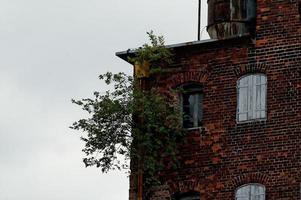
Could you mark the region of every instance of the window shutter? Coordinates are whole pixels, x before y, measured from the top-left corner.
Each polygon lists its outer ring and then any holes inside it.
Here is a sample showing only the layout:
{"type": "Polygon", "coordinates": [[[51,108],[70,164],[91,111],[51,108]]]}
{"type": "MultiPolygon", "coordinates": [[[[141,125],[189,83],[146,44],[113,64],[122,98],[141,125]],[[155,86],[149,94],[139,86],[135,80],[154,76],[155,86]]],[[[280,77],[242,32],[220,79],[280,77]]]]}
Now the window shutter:
{"type": "Polygon", "coordinates": [[[253,117],[256,118],[265,118],[266,116],[266,77],[262,75],[256,75],[255,80],[254,78],[255,82],[256,102],[255,109],[256,115],[253,117]]]}
{"type": "Polygon", "coordinates": [[[266,76],[261,76],[261,97],[260,102],[261,100],[260,106],[261,104],[261,116],[259,117],[264,118],[266,117],[266,111],[267,107],[266,103],[267,95],[267,83],[266,76]]]}
{"type": "Polygon", "coordinates": [[[236,200],[265,200],[265,187],[263,185],[257,184],[249,184],[239,188],[236,192],[236,200]]]}
{"type": "Polygon", "coordinates": [[[265,200],[265,188],[263,186],[255,185],[251,185],[251,199],[249,200],[265,200]]]}
{"type": "Polygon", "coordinates": [[[248,119],[248,103],[249,83],[248,78],[244,78],[240,80],[238,86],[238,95],[239,93],[238,102],[238,117],[239,121],[244,121],[248,119]]]}
{"type": "Polygon", "coordinates": [[[248,114],[248,119],[252,119],[256,118],[256,91],[255,78],[257,78],[253,75],[251,75],[247,77],[249,82],[249,103],[248,107],[249,105],[248,114]]]}
{"type": "Polygon", "coordinates": [[[265,118],[266,116],[266,76],[261,74],[255,74],[253,75],[249,75],[242,78],[238,81],[238,102],[237,113],[238,121],[244,121],[248,120],[265,118]]]}
{"type": "Polygon", "coordinates": [[[242,187],[238,189],[236,193],[236,200],[249,200],[249,194],[250,192],[248,187],[242,187]]]}
{"type": "Polygon", "coordinates": [[[254,104],[253,111],[254,109],[254,114],[253,118],[255,119],[257,118],[261,118],[261,81],[260,83],[261,76],[259,75],[255,75],[253,76],[254,96],[254,104]]]}

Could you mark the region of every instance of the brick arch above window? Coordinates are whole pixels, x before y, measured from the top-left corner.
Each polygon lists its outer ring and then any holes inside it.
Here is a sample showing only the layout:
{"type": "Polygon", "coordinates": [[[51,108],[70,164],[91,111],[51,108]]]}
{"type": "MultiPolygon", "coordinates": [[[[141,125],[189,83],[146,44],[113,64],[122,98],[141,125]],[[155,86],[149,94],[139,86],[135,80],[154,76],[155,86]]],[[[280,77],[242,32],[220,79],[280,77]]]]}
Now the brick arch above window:
{"type": "Polygon", "coordinates": [[[268,176],[264,174],[260,173],[247,173],[249,174],[245,174],[235,177],[229,182],[230,188],[231,189],[234,191],[241,186],[244,185],[251,183],[256,183],[267,186],[268,184],[269,186],[270,181],[268,176]]]}
{"type": "Polygon", "coordinates": [[[177,181],[173,180],[169,180],[167,183],[168,186],[171,194],[182,193],[186,193],[192,191],[200,191],[200,183],[196,176],[195,178],[191,178],[190,180],[177,181]]]}
{"type": "Polygon", "coordinates": [[[261,73],[266,74],[268,69],[268,65],[265,63],[251,63],[247,64],[242,64],[235,66],[234,67],[234,72],[237,78],[241,77],[247,74],[257,73],[261,73]]]}
{"type": "Polygon", "coordinates": [[[187,72],[182,72],[171,75],[166,81],[166,84],[173,88],[175,88],[187,83],[191,83],[193,82],[195,83],[202,84],[206,82],[208,78],[209,74],[207,71],[185,71],[187,72]]]}

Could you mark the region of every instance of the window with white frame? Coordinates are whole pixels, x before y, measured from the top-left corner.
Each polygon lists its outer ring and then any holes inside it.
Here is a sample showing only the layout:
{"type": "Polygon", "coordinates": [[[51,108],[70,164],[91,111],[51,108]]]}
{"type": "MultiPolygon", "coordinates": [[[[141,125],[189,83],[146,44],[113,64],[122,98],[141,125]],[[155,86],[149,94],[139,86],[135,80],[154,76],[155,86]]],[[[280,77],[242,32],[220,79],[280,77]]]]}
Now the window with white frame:
{"type": "Polygon", "coordinates": [[[262,119],[266,118],[266,111],[267,83],[267,79],[265,75],[263,74],[252,74],[241,77],[237,82],[238,103],[237,108],[237,119],[239,122],[257,119],[262,119]]]}
{"type": "Polygon", "coordinates": [[[184,128],[192,128],[199,127],[201,124],[203,114],[203,110],[202,106],[203,102],[203,94],[202,94],[200,85],[194,84],[183,85],[182,88],[183,90],[181,98],[182,106],[183,120],[183,124],[184,128]]]}
{"type": "Polygon", "coordinates": [[[265,200],[265,186],[264,186],[260,184],[247,184],[237,189],[235,196],[235,199],[238,200],[265,200]]]}

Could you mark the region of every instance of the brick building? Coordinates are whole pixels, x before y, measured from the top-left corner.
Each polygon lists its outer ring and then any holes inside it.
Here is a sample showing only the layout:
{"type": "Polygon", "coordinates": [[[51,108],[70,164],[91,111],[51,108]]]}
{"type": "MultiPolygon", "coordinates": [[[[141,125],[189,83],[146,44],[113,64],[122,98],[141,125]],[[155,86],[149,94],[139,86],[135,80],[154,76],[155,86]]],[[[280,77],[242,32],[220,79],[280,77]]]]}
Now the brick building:
{"type": "MultiPolygon", "coordinates": [[[[223,0],[208,0],[209,11],[208,32],[212,39],[166,46],[175,52],[175,64],[170,66],[171,72],[160,81],[167,89],[172,88],[183,87],[185,92],[181,95],[183,110],[187,117],[183,119],[184,125],[188,130],[188,142],[181,152],[180,158],[183,165],[180,170],[164,172],[164,185],[154,187],[148,190],[145,199],[156,200],[234,200],[301,200],[301,64],[301,22],[300,18],[301,4],[298,0],[245,0],[231,1],[223,0]]],[[[137,190],[135,180],[131,178],[130,200],[136,200],[136,194],[137,190]]],[[[116,53],[120,57],[126,60],[131,51],[116,53]]]]}

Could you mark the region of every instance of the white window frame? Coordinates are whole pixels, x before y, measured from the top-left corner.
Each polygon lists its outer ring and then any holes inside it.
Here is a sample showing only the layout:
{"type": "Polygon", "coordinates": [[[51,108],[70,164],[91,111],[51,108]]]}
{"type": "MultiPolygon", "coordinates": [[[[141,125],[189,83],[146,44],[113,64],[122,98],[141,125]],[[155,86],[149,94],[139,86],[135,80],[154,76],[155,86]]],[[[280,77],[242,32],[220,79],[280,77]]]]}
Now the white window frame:
{"type": "Polygon", "coordinates": [[[248,74],[241,77],[237,80],[237,114],[236,118],[238,123],[241,123],[253,121],[257,121],[266,120],[267,116],[267,77],[265,74],[259,73],[255,73],[257,74],[248,74]],[[247,105],[247,109],[246,111],[242,111],[241,112],[240,107],[242,107],[240,100],[240,93],[243,93],[242,89],[247,89],[244,91],[248,94],[246,94],[247,105]],[[264,101],[264,107],[262,108],[261,104],[261,100],[259,103],[260,105],[258,110],[257,105],[258,107],[256,100],[256,92],[258,91],[257,87],[259,87],[260,95],[260,99],[263,95],[262,90],[264,86],[264,89],[263,91],[265,96],[264,101]],[[265,78],[264,82],[256,83],[256,78],[260,76],[260,80],[261,80],[263,76],[265,78]],[[241,114],[246,114],[246,119],[240,119],[240,115],[243,115],[241,114]],[[247,80],[248,84],[246,85],[242,85],[243,81],[243,80],[247,80]],[[256,116],[259,114],[261,116],[256,116]],[[255,101],[253,100],[255,97],[255,101]]]}
{"type": "MultiPolygon", "coordinates": [[[[250,195],[246,198],[250,198],[247,200],[253,200],[253,198],[251,197],[257,196],[261,196],[263,195],[263,200],[267,199],[266,198],[266,187],[264,185],[257,183],[248,183],[250,184],[246,184],[241,186],[236,189],[235,194],[235,200],[239,200],[239,197],[237,195],[239,194],[237,194],[239,190],[245,187],[249,187],[251,188],[253,186],[257,187],[261,187],[263,190],[263,194],[259,194],[260,195],[253,194],[251,193],[251,189],[249,190],[249,194],[247,195],[250,195]]],[[[244,198],[243,196],[242,198],[244,198]]]]}

